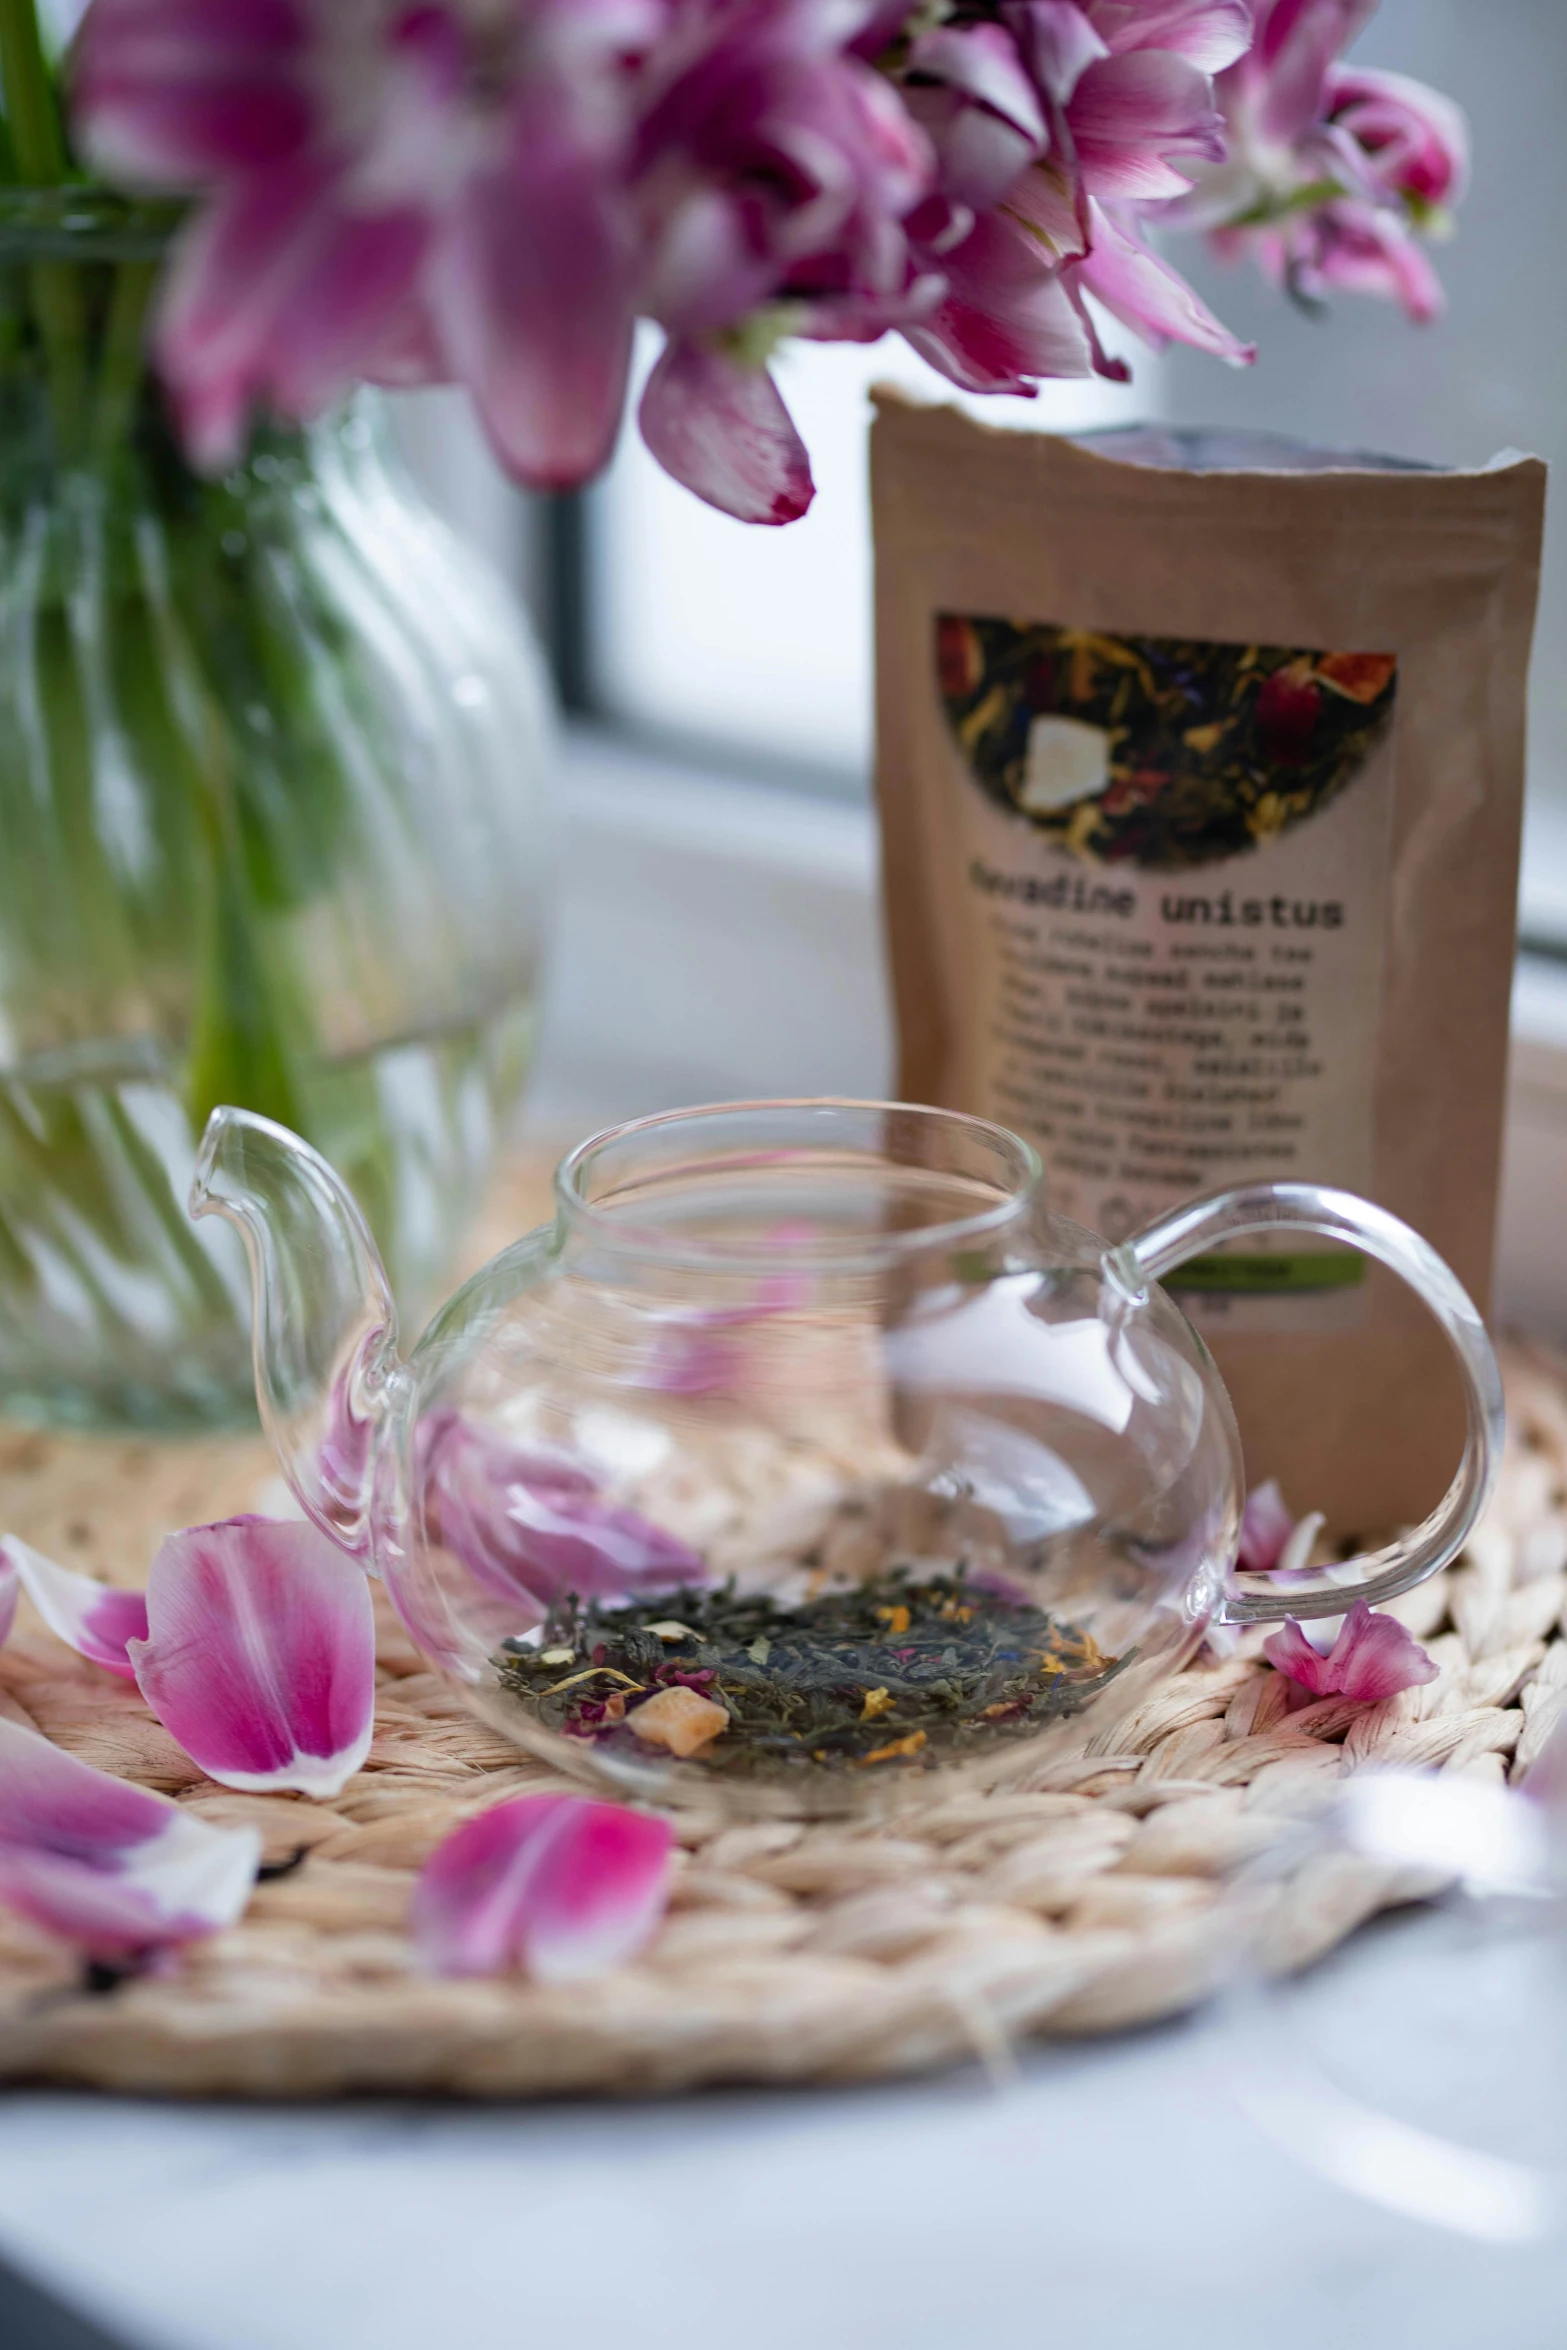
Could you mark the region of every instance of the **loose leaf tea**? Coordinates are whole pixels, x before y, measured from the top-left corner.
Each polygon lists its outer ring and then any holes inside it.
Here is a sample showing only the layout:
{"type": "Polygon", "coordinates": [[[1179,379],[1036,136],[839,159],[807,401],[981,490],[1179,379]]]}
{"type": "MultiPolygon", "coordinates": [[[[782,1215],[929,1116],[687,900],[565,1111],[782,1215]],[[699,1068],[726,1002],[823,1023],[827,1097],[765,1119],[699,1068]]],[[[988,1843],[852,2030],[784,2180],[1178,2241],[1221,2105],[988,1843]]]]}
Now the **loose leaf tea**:
{"type": "Polygon", "coordinates": [[[1391,722],[1397,687],[1397,663],[1391,654],[1324,653],[1264,645],[1183,641],[943,614],[937,618],[937,660],[948,719],[980,786],[1005,809],[1027,816],[1039,832],[1083,860],[1158,870],[1203,866],[1242,854],[1321,810],[1353,781],[1391,722]]]}
{"type": "Polygon", "coordinates": [[[495,1661],[502,1681],[548,1729],[646,1758],[649,1744],[671,1745],[662,1729],[669,1692],[687,1691],[714,1710],[699,1726],[712,1734],[681,1750],[718,1771],[745,1777],[798,1768],[857,1769],[932,1762],[954,1750],[1030,1729],[1084,1707],[1127,1660],[1103,1656],[1090,1635],[1019,1598],[987,1588],[960,1571],[919,1578],[899,1569],[795,1605],[726,1587],[680,1590],[646,1603],[615,1607],[568,1598],[553,1611],[537,1644],[508,1640],[495,1661]],[[658,1739],[639,1740],[637,1714],[657,1706],[658,1739]]]}

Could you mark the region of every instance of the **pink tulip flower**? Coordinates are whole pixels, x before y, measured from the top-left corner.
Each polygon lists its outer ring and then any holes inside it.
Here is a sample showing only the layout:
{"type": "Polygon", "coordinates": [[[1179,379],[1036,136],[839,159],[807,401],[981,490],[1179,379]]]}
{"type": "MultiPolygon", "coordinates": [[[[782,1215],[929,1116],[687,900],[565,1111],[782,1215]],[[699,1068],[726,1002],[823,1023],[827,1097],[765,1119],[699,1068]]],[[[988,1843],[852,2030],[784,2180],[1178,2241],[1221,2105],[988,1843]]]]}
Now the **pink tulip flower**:
{"type": "Polygon", "coordinates": [[[785,330],[824,340],[870,340],[935,299],[939,280],[922,281],[902,221],[930,186],[934,163],[927,143],[888,81],[842,45],[849,12],[812,0],[756,0],[744,7],[683,9],[666,52],[654,52],[637,133],[633,186],[643,253],[638,305],[667,329],[670,343],[646,390],[640,418],[644,438],[664,468],[718,508],[750,522],[786,523],[805,511],[814,493],[807,456],[764,362],[765,348],[785,330]]]}
{"type": "Polygon", "coordinates": [[[216,1829],[160,1796],[102,1773],[27,1729],[0,1718],[0,1901],[99,1962],[121,1966],[147,1964],[167,1949],[210,1935],[235,1922],[243,1912],[260,1863],[262,1841],[257,1829],[216,1829]]]}
{"type": "Polygon", "coordinates": [[[147,1608],[144,1594],[111,1588],[55,1564],[14,1536],[0,1538],[0,1641],[9,1630],[19,1587],[24,1589],[46,1624],[80,1655],[126,1680],[135,1678],[126,1643],[147,1636],[147,1608]]]}
{"type": "Polygon", "coordinates": [[[1396,1618],[1375,1612],[1362,1600],[1351,1607],[1330,1649],[1324,1654],[1314,1647],[1303,1627],[1293,1618],[1263,1643],[1268,1660],[1298,1688],[1297,1705],[1334,1694],[1371,1704],[1407,1688],[1428,1683],[1437,1677],[1439,1667],[1396,1618]]]}
{"type": "Polygon", "coordinates": [[[1333,127],[1353,142],[1364,169],[1388,197],[1398,200],[1417,218],[1443,215],[1459,202],[1467,189],[1470,163],[1469,127],[1461,109],[1444,96],[1405,75],[1337,64],[1327,76],[1327,112],[1333,127]]]}
{"type": "Polygon", "coordinates": [[[1418,236],[1443,232],[1468,180],[1469,142],[1465,117],[1451,101],[1409,78],[1341,64],[1340,53],[1369,17],[1375,0],[1254,0],[1258,31],[1250,52],[1223,73],[1219,86],[1226,119],[1226,160],[1200,175],[1195,195],[1176,212],[1186,224],[1209,226],[1221,253],[1251,252],[1266,274],[1309,306],[1336,288],[1395,300],[1417,323],[1434,319],[1444,304],[1439,278],[1418,236]]]}
{"type": "Polygon", "coordinates": [[[620,174],[630,127],[623,87],[666,13],[660,0],[365,0],[96,0],[84,27],[74,93],[78,131],[96,168],[133,185],[199,191],[205,200],[182,240],[163,299],[157,347],[194,456],[215,469],[241,453],[249,411],[264,402],[286,417],[309,418],[361,376],[451,375],[468,383],[499,455],[520,478],[544,486],[581,480],[607,457],[624,401],[632,324],[632,230],[620,174]]]}
{"type": "Polygon", "coordinates": [[[716,508],[756,524],[796,520],[813,497],[809,460],[767,363],[782,338],[865,341],[899,330],[934,367],[972,391],[1030,393],[1042,377],[1128,373],[1100,342],[1095,305],[1156,348],[1180,340],[1236,364],[1253,357],[1144,237],[1146,217],[1171,210],[1246,247],[1304,300],[1331,284],[1393,293],[1414,316],[1431,315],[1441,292],[1416,237],[1460,194],[1468,162],[1462,116],[1416,84],[1337,63],[1373,0],[981,0],[937,7],[896,0],[94,0],[79,46],[74,113],[88,157],[111,176],[197,197],[161,300],[156,348],[194,457],[215,468],[238,457],[254,410],[307,419],[356,380],[465,382],[503,465],[525,483],[574,485],[606,461],[624,404],[634,320],[653,319],[668,337],[640,404],[643,438],[666,469],[716,508]]]}
{"type": "Polygon", "coordinates": [[[364,1764],[374,1725],[374,1621],[369,1587],[362,1568],[310,1524],[246,1516],[170,1536],[153,1559],[147,1590],[148,1637],[127,1643],[139,1688],[151,1709],[192,1760],[217,1782],[246,1792],[294,1789],[317,1798],[333,1797],[364,1764]]]}
{"type": "Polygon", "coordinates": [[[920,260],[946,277],[947,293],[929,317],[905,328],[906,339],[934,366],[969,390],[1028,392],[1040,376],[1126,375],[1125,365],[1105,356],[1084,298],[1089,295],[1154,347],[1184,340],[1237,364],[1253,357],[1137,233],[1138,207],[1189,194],[1193,171],[1223,158],[1221,126],[1211,75],[1243,54],[1251,25],[1242,0],[1163,0],[1153,7],[1115,0],[1003,0],[993,19],[943,23],[913,39],[900,77],[909,106],[932,140],[940,163],[940,200],[916,212],[910,224],[920,260]]]}
{"type": "Polygon", "coordinates": [[[430,1971],[451,1976],[487,1975],[519,1967],[541,1982],[558,1982],[590,1976],[623,1964],[646,1944],[662,1915],[668,1896],[672,1834],[669,1822],[603,1803],[559,1795],[536,1795],[501,1803],[465,1821],[441,1844],[424,1867],[411,1900],[410,1923],[422,1960],[430,1971]]]}

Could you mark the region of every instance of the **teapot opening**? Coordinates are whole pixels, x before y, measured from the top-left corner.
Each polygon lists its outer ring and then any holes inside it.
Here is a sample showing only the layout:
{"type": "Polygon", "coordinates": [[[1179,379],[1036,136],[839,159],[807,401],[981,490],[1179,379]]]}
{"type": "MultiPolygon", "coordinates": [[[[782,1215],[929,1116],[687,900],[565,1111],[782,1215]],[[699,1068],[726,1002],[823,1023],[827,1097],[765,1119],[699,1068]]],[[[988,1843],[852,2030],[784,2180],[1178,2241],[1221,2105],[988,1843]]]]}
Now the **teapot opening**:
{"type": "Polygon", "coordinates": [[[976,1247],[1016,1222],[1038,1198],[1044,1174],[1033,1147],[1000,1127],[950,1112],[898,1104],[806,1099],[786,1102],[723,1104],[643,1118],[591,1137],[563,1160],[555,1181],[561,1219],[569,1235],[597,1247],[715,1274],[773,1273],[782,1257],[801,1270],[872,1271],[926,1250],[976,1247]]]}

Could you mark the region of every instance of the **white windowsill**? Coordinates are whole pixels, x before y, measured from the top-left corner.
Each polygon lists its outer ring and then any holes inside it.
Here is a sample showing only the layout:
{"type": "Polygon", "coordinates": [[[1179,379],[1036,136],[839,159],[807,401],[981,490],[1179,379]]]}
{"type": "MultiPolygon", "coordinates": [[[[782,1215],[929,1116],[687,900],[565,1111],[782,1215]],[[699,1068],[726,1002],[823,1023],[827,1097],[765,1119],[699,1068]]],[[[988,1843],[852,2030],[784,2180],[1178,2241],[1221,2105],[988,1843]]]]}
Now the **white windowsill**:
{"type": "MultiPolygon", "coordinates": [[[[869,808],[700,773],[607,735],[580,729],[568,735],[564,760],[565,861],[555,985],[532,1108],[533,1124],[552,1134],[579,1133],[617,1118],[700,1100],[797,1094],[885,1095],[891,1084],[892,1043],[878,927],[875,824],[869,808]]],[[[1499,1320],[1567,1342],[1567,962],[1524,955],[1517,972],[1497,1291],[1499,1320]]]]}

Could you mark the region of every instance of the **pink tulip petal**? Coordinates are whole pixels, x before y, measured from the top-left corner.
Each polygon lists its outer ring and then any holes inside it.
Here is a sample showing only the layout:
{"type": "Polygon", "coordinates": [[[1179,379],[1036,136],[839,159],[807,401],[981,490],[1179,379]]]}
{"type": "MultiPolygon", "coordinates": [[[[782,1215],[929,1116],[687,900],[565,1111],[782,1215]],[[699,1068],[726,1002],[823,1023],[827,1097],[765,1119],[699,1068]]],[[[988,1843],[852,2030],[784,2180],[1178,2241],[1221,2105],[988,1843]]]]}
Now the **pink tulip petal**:
{"type": "Polygon", "coordinates": [[[1402,219],[1390,212],[1357,202],[1338,202],[1327,207],[1308,225],[1300,264],[1307,291],[1319,293],[1331,288],[1396,300],[1414,323],[1429,324],[1442,314],[1446,302],[1440,279],[1431,261],[1402,219]]]}
{"type": "Polygon", "coordinates": [[[1438,1677],[1439,1667],[1396,1618],[1375,1612],[1362,1600],[1350,1609],[1331,1649],[1324,1656],[1314,1649],[1302,1626],[1293,1618],[1264,1642],[1264,1652],[1279,1672],[1313,1696],[1341,1695],[1357,1702],[1376,1702],[1409,1687],[1426,1684],[1438,1677]]]}
{"type": "Polygon", "coordinates": [[[449,381],[451,369],[427,310],[420,302],[410,302],[399,314],[391,330],[366,361],[365,374],[369,382],[392,388],[408,388],[449,381]]]}
{"type": "Polygon", "coordinates": [[[141,1959],[162,1947],[201,1938],[235,1922],[243,1911],[260,1862],[262,1839],[256,1829],[220,1830],[182,1811],[167,1799],[106,1775],[35,1734],[0,1717],[0,1900],[98,1959],[141,1959]]]}
{"type": "Polygon", "coordinates": [[[147,1637],[147,1608],[144,1594],[113,1589],[55,1564],[13,1536],[0,1539],[0,1561],[7,1561],[47,1626],[80,1655],[129,1681],[135,1676],[127,1651],[128,1641],[147,1637]]]}
{"type": "Polygon", "coordinates": [[[422,1870],[410,1906],[410,1926],[425,1967],[444,1975],[487,1975],[520,1966],[539,1981],[559,1982],[601,1973],[626,1962],[646,1944],[663,1913],[668,1894],[672,1831],[667,1821],[576,1797],[540,1795],[506,1801],[464,1822],[441,1844],[422,1870]]]}
{"type": "Polygon", "coordinates": [[[321,209],[332,201],[337,174],[319,161],[307,160],[237,182],[221,194],[181,233],[165,276],[154,331],[154,351],[181,418],[186,443],[196,461],[214,469],[239,455],[249,405],[265,388],[277,318],[315,246],[321,209]]]}
{"type": "Polygon", "coordinates": [[[511,162],[472,177],[434,259],[429,289],[431,308],[454,374],[467,383],[499,460],[515,478],[537,489],[574,487],[600,470],[611,452],[624,403],[631,353],[630,257],[612,183],[592,149],[519,120],[511,162]]]}
{"type": "Polygon", "coordinates": [[[915,75],[937,81],[999,115],[1040,149],[1047,139],[1046,122],[1034,84],[1024,68],[1016,41],[1001,25],[979,24],[970,26],[942,26],[919,35],[911,46],[909,65],[915,75]]]}
{"type": "Polygon", "coordinates": [[[18,1570],[7,1543],[0,1541],[0,1646],[6,1641],[13,1626],[19,1597],[20,1581],[18,1570]]]}
{"type": "Polygon", "coordinates": [[[852,52],[873,62],[881,56],[905,29],[910,13],[909,0],[869,0],[862,25],[848,43],[852,52]]]}
{"type": "Polygon", "coordinates": [[[1269,1573],[1275,1568],[1294,1530],[1296,1521],[1288,1509],[1277,1481],[1269,1480],[1248,1493],[1242,1518],[1236,1564],[1243,1572],[1269,1573]]]}
{"type": "Polygon", "coordinates": [[[100,174],[184,190],[224,171],[273,163],[298,151],[312,127],[314,107],[298,71],[303,30],[299,14],[286,0],[159,0],[97,0],[80,44],[72,96],[84,146],[100,174]]]}
{"type": "Polygon", "coordinates": [[[1260,14],[1259,35],[1254,54],[1242,70],[1261,79],[1260,132],[1271,140],[1288,144],[1309,131],[1323,113],[1328,69],[1373,13],[1377,0],[1277,0],[1260,14]]]}
{"type": "Polygon", "coordinates": [[[671,340],[649,376],[638,414],[643,440],[664,469],[709,504],[741,521],[778,526],[795,520],[808,509],[815,493],[807,454],[783,400],[766,368],[746,365],[705,344],[671,340]]]}
{"type": "MultiPolygon", "coordinates": [[[[731,1393],[744,1372],[747,1354],[746,1336],[775,1317],[798,1312],[812,1296],[812,1277],[802,1265],[764,1275],[749,1302],[731,1307],[700,1309],[669,1317],[669,1325],[655,1343],[641,1378],[659,1393],[694,1397],[731,1393]]],[[[815,1235],[809,1223],[783,1222],[765,1234],[765,1246],[782,1254],[813,1243],[815,1235]]]]}
{"type": "Polygon", "coordinates": [[[1109,54],[1106,42],[1088,14],[1072,0],[1006,0],[1001,13],[1038,85],[1058,107],[1070,101],[1085,71],[1109,54]]]}
{"type": "Polygon", "coordinates": [[[266,357],[264,386],[284,415],[306,421],[348,390],[387,343],[412,297],[431,236],[427,222],[412,208],[361,216],[323,210],[308,256],[304,256],[278,314],[266,357]]]}
{"type": "Polygon", "coordinates": [[[165,376],[165,387],[187,461],[197,473],[216,477],[240,462],[245,452],[253,387],[242,373],[232,372],[222,378],[197,385],[176,383],[165,376]]]}
{"type": "Polygon", "coordinates": [[[1209,352],[1234,365],[1248,365],[1256,358],[1256,346],[1244,343],[1228,331],[1173,268],[1125,232],[1096,204],[1092,212],[1092,243],[1088,255],[1074,269],[1081,285],[1108,310],[1157,350],[1174,340],[1209,352]]]}
{"type": "Polygon", "coordinates": [[[1442,94],[1409,77],[1390,72],[1335,66],[1328,75],[1327,106],[1336,128],[1346,132],[1368,158],[1376,179],[1395,194],[1432,206],[1456,205],[1467,187],[1470,163],[1470,133],[1463,110],[1442,94]]]}
{"type": "Polygon", "coordinates": [[[1083,74],[1071,101],[1068,119],[1083,183],[1098,197],[1149,201],[1184,195],[1192,179],[1169,160],[1172,156],[1220,162],[1225,154],[1221,121],[1208,78],[1185,60],[1160,50],[1137,50],[1092,66],[1083,74]]]}
{"type": "Polygon", "coordinates": [[[123,1852],[148,1842],[166,1830],[171,1817],[185,1817],[166,1798],[102,1772],[57,1747],[42,1736],[0,1717],[0,1843],[46,1850],[108,1866],[123,1852]]]}
{"type": "Polygon", "coordinates": [[[722,1327],[713,1330],[698,1323],[694,1327],[670,1331],[657,1344],[642,1376],[646,1386],[663,1395],[694,1398],[734,1394],[744,1371],[745,1351],[732,1330],[722,1327]]]}
{"type": "Polygon", "coordinates": [[[453,1554],[486,1589],[508,1601],[527,1600],[543,1610],[571,1592],[581,1599],[622,1598],[703,1583],[707,1576],[699,1556],[649,1520],[600,1499],[596,1480],[570,1457],[516,1446],[499,1434],[452,1411],[429,1414],[419,1430],[416,1470],[428,1539],[453,1554]]]}
{"type": "Polygon", "coordinates": [[[704,1579],[701,1561],[694,1553],[635,1512],[517,1483],[507,1489],[505,1503],[507,1562],[516,1569],[514,1577],[491,1576],[491,1586],[505,1592],[519,1589],[547,1604],[571,1592],[580,1597],[607,1597],[681,1587],[704,1579]]]}
{"type": "Polygon", "coordinates": [[[1133,48],[1156,47],[1179,55],[1208,74],[1219,73],[1245,55],[1253,39],[1253,16],[1247,0],[1085,0],[1085,13],[1110,50],[1117,53],[1133,48]]]}
{"type": "Polygon", "coordinates": [[[249,179],[215,202],[181,240],[162,304],[157,335],[158,357],[184,415],[222,461],[232,453],[233,417],[264,398],[285,414],[305,419],[347,389],[388,343],[413,294],[429,240],[428,224],[412,209],[357,216],[343,208],[336,175],[320,162],[308,161],[249,179]]]}
{"type": "Polygon", "coordinates": [[[1337,1692],[1337,1683],[1330,1678],[1330,1660],[1313,1647],[1302,1625],[1295,1618],[1289,1618],[1280,1630],[1270,1635],[1263,1643],[1264,1653],[1278,1672],[1316,1697],[1337,1692]]]}
{"type": "Polygon", "coordinates": [[[1093,372],[1092,346],[1068,291],[1034,240],[999,213],[980,218],[972,233],[945,260],[949,294],[928,320],[904,328],[905,338],[922,357],[962,388],[977,392],[1030,393],[1039,377],[1084,377],[1093,372]]]}
{"type": "Polygon", "coordinates": [[[117,88],[106,73],[91,83],[92,129],[86,146],[98,170],[111,178],[142,185],[196,184],[228,166],[260,167],[294,155],[304,144],[311,125],[311,112],[304,94],[285,80],[270,89],[264,86],[198,89],[117,88]]]}
{"type": "Polygon", "coordinates": [[[1038,143],[984,106],[975,104],[948,87],[933,84],[908,87],[905,97],[911,116],[928,136],[940,162],[945,199],[982,211],[989,210],[1006,196],[1040,151],[1038,143]]]}
{"type": "Polygon", "coordinates": [[[245,1517],[172,1535],[153,1560],[147,1594],[150,1635],[128,1648],[143,1697],[190,1758],[219,1783],[248,1792],[294,1788],[319,1799],[334,1796],[363,1765],[373,1731],[374,1631],[370,1591],[362,1569],[311,1525],[245,1517]]]}
{"type": "Polygon", "coordinates": [[[1088,249],[1088,206],[1070,173],[1042,164],[1024,174],[1007,193],[1006,211],[1033,232],[1035,240],[1061,263],[1078,258],[1088,249]]]}
{"type": "Polygon", "coordinates": [[[775,280],[777,266],[772,257],[752,248],[743,207],[730,193],[697,182],[668,204],[651,250],[641,292],[642,307],[678,337],[718,330],[763,301],[775,280]]]}
{"type": "Polygon", "coordinates": [[[1374,1612],[1365,1602],[1357,1602],[1350,1612],[1330,1654],[1342,1695],[1372,1703],[1408,1687],[1427,1684],[1438,1677],[1438,1665],[1395,1617],[1374,1612]]]}

